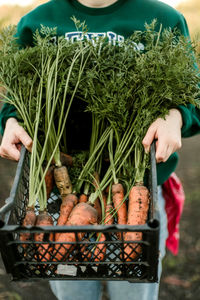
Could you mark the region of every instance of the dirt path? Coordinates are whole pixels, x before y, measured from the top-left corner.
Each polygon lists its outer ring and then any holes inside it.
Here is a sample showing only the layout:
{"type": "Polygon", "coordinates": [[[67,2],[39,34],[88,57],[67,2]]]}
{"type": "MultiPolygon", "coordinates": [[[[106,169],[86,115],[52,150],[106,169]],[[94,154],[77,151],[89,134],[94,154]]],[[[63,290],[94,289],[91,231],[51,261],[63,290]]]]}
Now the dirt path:
{"type": "MultiPolygon", "coordinates": [[[[181,236],[180,249],[179,255],[175,257],[168,253],[164,261],[163,272],[160,291],[160,300],[179,300],[191,299],[200,300],[200,222],[199,218],[200,206],[200,144],[199,136],[185,140],[183,143],[183,149],[180,153],[180,161],[177,172],[183,182],[187,198],[181,222],[181,228],[180,232],[181,236]]],[[[10,277],[6,274],[2,263],[0,260],[0,300],[56,300],[50,289],[47,282],[33,283],[22,283],[10,282],[10,277]]],[[[1,180],[0,191],[0,206],[2,206],[6,198],[9,194],[15,172],[16,163],[4,160],[0,158],[0,176],[1,180]]],[[[108,300],[106,293],[103,300],[108,300]]]]}

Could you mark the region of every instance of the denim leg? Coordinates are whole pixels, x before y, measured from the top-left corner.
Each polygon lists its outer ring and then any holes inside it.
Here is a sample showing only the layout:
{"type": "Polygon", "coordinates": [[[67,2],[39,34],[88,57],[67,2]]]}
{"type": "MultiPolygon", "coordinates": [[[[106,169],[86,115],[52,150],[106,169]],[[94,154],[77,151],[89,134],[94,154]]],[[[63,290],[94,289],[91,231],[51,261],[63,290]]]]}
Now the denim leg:
{"type": "MultiPolygon", "coordinates": [[[[157,300],[159,291],[159,283],[130,283],[126,281],[107,281],[108,292],[110,296],[110,300],[121,300],[125,298],[127,300],[157,300]]],[[[165,255],[165,243],[168,235],[167,226],[167,218],[165,210],[165,201],[162,195],[162,191],[161,187],[158,187],[158,207],[160,214],[160,237],[159,246],[160,252],[158,272],[159,278],[160,280],[162,269],[162,259],[165,255]]]]}
{"type": "Polygon", "coordinates": [[[59,280],[57,281],[50,281],[50,286],[54,294],[57,298],[59,300],[100,300],[102,295],[102,287],[100,282],[98,281],[87,281],[83,280],[83,281],[78,280],[70,281],[65,281],[59,280]]]}

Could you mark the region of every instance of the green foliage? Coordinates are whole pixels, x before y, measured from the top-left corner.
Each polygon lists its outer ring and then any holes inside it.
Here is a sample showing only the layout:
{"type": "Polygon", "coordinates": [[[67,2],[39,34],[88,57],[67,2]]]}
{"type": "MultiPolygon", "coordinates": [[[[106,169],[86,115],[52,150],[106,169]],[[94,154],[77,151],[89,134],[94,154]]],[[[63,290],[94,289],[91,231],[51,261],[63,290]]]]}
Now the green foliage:
{"type": "MultiPolygon", "coordinates": [[[[66,41],[64,37],[55,37],[57,28],[48,28],[41,25],[41,30],[37,30],[34,35],[34,47],[19,49],[14,35],[16,28],[10,27],[1,31],[0,36],[0,81],[11,95],[5,99],[17,108],[26,129],[32,138],[37,137],[38,141],[37,151],[42,158],[48,161],[54,156],[57,165],[60,165],[59,152],[60,140],[63,136],[63,130],[74,130],[65,127],[72,102],[80,99],[86,103],[86,111],[92,114],[92,132],[88,160],[83,167],[84,171],[80,171],[82,166],[78,163],[72,172],[73,181],[80,180],[79,191],[84,180],[88,181],[88,174],[92,174],[97,168],[100,173],[103,153],[108,152],[112,162],[112,166],[108,168],[103,185],[119,178],[126,180],[128,174],[136,176],[137,180],[143,180],[145,170],[149,163],[142,146],[142,140],[152,122],[159,117],[164,118],[171,108],[190,103],[199,106],[199,79],[197,71],[194,67],[194,47],[185,37],[169,29],[158,28],[154,20],[151,24],[146,24],[146,31],[135,31],[130,38],[116,46],[108,43],[106,39],[101,38],[90,41],[86,39],[74,43],[66,41]],[[108,146],[108,142],[111,146],[111,137],[113,141],[113,147],[108,146]],[[35,134],[36,123],[37,119],[37,136],[35,134]],[[144,49],[140,46],[144,45],[144,49]]],[[[75,26],[85,34],[87,30],[87,26],[74,18],[75,26]]],[[[63,144],[67,145],[66,139],[63,144]]]]}
{"type": "Polygon", "coordinates": [[[190,103],[199,106],[199,86],[198,88],[199,79],[197,71],[194,67],[194,54],[195,50],[192,44],[178,32],[167,29],[163,30],[158,28],[155,20],[151,24],[146,24],[145,32],[135,31],[132,36],[123,43],[118,46],[106,43],[106,39],[100,39],[95,42],[95,46],[92,50],[92,58],[85,68],[83,79],[79,87],[79,94],[87,104],[87,109],[99,119],[113,127],[115,131],[115,137],[118,146],[120,140],[125,136],[127,128],[131,127],[131,122],[134,122],[134,127],[132,127],[133,135],[132,139],[127,146],[127,152],[132,141],[137,139],[137,147],[141,152],[139,165],[134,158],[129,164],[129,168],[133,168],[136,164],[142,181],[144,171],[148,166],[148,159],[143,167],[144,155],[144,151],[141,142],[145,135],[147,130],[154,120],[160,117],[164,118],[168,113],[171,108],[190,103]],[[140,47],[137,45],[144,45],[144,50],[140,47]]]}
{"type": "Polygon", "coordinates": [[[81,151],[83,152],[73,153],[73,162],[72,166],[68,168],[70,178],[73,186],[75,186],[76,185],[80,174],[86,163],[88,159],[88,151],[81,151]]]}

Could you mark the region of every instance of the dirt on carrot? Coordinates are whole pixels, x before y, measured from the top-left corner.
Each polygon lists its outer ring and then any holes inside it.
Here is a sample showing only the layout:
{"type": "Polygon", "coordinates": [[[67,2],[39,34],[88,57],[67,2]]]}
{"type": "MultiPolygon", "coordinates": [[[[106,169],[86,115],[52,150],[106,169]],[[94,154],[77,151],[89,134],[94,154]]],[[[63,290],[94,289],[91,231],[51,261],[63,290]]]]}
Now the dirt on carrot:
{"type": "MultiPolygon", "coordinates": [[[[60,215],[58,219],[57,224],[59,226],[65,225],[67,222],[69,216],[72,211],[72,210],[78,202],[78,199],[76,195],[74,194],[68,194],[62,198],[62,203],[60,207],[60,215]]],[[[55,238],[55,240],[57,240],[60,233],[56,233],[55,238]]]]}
{"type": "Polygon", "coordinates": [[[105,225],[110,225],[114,223],[113,210],[113,206],[111,203],[106,205],[105,218],[104,223],[105,221],[105,225]]]}
{"type": "Polygon", "coordinates": [[[88,200],[88,196],[85,194],[81,194],[79,198],[79,203],[83,203],[81,202],[86,203],[88,200]]]}
{"type": "Polygon", "coordinates": [[[97,237],[101,236],[100,237],[98,243],[94,251],[94,261],[98,262],[103,261],[104,261],[106,253],[106,244],[104,243],[106,240],[106,238],[104,234],[103,233],[99,233],[98,235],[97,233],[97,237]]]}
{"type": "MultiPolygon", "coordinates": [[[[36,244],[37,250],[37,259],[39,259],[41,261],[49,261],[51,257],[52,253],[52,244],[50,243],[45,243],[43,244],[36,244]]],[[[45,211],[42,212],[41,211],[37,217],[36,224],[36,226],[53,226],[53,220],[51,216],[45,211]]],[[[53,235],[53,233],[48,233],[50,234],[45,233],[41,232],[43,233],[35,233],[34,238],[36,242],[50,242],[54,240],[53,235]]]]}
{"type": "Polygon", "coordinates": [[[45,176],[46,191],[47,195],[47,198],[48,200],[53,189],[54,183],[54,167],[55,166],[51,165],[48,170],[45,176]]]}
{"type": "MultiPolygon", "coordinates": [[[[66,224],[68,226],[77,226],[92,225],[96,225],[98,216],[97,217],[97,212],[90,204],[86,203],[78,203],[73,209],[70,215],[66,224]]],[[[74,250],[76,246],[75,241],[76,243],[76,236],[74,232],[67,232],[65,233],[61,233],[56,241],[58,242],[55,246],[55,252],[54,256],[56,261],[64,260],[69,257],[70,253],[74,250]]],[[[79,232],[77,235],[78,241],[81,241],[84,237],[85,232],[79,232]]]]}
{"type": "MultiPolygon", "coordinates": [[[[127,225],[141,225],[146,223],[149,206],[149,192],[148,190],[145,186],[141,185],[136,185],[134,186],[133,186],[129,194],[128,215],[127,225]]],[[[126,261],[130,261],[138,256],[139,253],[141,253],[142,249],[140,245],[136,243],[128,243],[130,244],[125,244],[124,255],[126,261]]],[[[127,232],[125,235],[125,241],[138,241],[142,240],[142,233],[140,232],[127,232]]]]}
{"type": "Polygon", "coordinates": [[[70,178],[66,166],[62,166],[60,167],[55,167],[54,172],[54,177],[56,185],[60,193],[61,197],[63,197],[71,193],[72,193],[72,186],[70,178]]]}
{"type": "MultiPolygon", "coordinates": [[[[26,211],[26,214],[22,224],[24,226],[30,226],[28,225],[34,226],[36,222],[36,215],[34,209],[35,208],[29,207],[28,207],[26,211]]],[[[20,241],[26,241],[30,240],[31,234],[32,233],[21,233],[20,236],[20,241]]],[[[27,244],[22,244],[22,245],[25,249],[27,246],[27,244]]]]}
{"type": "MultiPolygon", "coordinates": [[[[113,184],[112,187],[112,198],[115,210],[117,211],[117,222],[120,226],[121,225],[127,224],[127,208],[126,203],[124,200],[124,189],[122,184],[118,183],[119,184],[113,184]]],[[[118,238],[121,239],[122,239],[122,235],[121,233],[117,233],[118,238]]]]}
{"type": "Polygon", "coordinates": [[[60,158],[62,165],[67,167],[70,166],[70,168],[73,164],[73,160],[72,156],[69,155],[65,153],[61,152],[60,153],[60,158]]]}

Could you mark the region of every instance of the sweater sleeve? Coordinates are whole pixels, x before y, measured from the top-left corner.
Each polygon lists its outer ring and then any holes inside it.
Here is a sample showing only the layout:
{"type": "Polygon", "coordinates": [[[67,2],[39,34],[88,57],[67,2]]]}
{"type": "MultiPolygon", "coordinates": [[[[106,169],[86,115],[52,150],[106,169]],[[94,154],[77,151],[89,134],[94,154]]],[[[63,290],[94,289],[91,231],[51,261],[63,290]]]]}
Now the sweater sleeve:
{"type": "Polygon", "coordinates": [[[17,119],[17,112],[14,106],[7,103],[4,103],[0,112],[0,131],[1,135],[3,135],[5,128],[6,122],[9,118],[13,117],[17,119]]]}
{"type": "MultiPolygon", "coordinates": [[[[28,45],[32,46],[33,36],[31,31],[26,24],[26,19],[24,16],[20,21],[17,26],[17,31],[16,36],[18,39],[19,48],[22,47],[24,47],[28,45]]],[[[0,111],[0,132],[2,136],[3,134],[5,129],[5,125],[7,120],[12,117],[14,117],[18,120],[16,108],[14,106],[7,103],[4,103],[1,110],[0,111]]]]}
{"type": "MultiPolygon", "coordinates": [[[[188,106],[179,105],[178,108],[182,114],[183,124],[181,132],[182,133],[182,137],[189,137],[194,135],[200,133],[200,109],[191,104],[186,105],[188,106]]],[[[176,28],[181,31],[179,32],[190,39],[190,37],[188,27],[186,21],[183,15],[180,15],[180,19],[176,27],[176,28]]],[[[198,69],[198,66],[194,57],[194,68],[198,69]]],[[[199,83],[199,88],[200,86],[200,81],[199,83]]]]}

